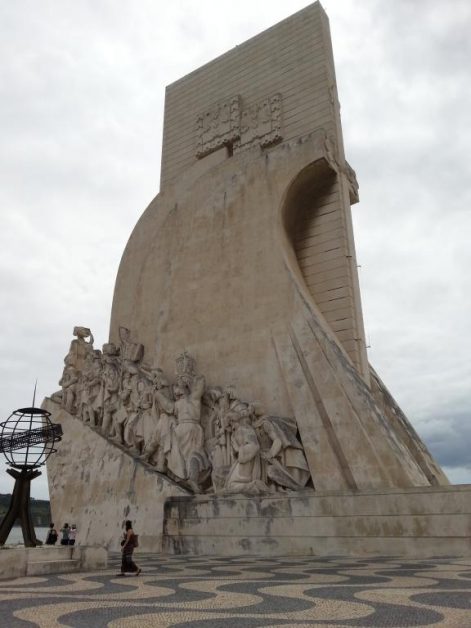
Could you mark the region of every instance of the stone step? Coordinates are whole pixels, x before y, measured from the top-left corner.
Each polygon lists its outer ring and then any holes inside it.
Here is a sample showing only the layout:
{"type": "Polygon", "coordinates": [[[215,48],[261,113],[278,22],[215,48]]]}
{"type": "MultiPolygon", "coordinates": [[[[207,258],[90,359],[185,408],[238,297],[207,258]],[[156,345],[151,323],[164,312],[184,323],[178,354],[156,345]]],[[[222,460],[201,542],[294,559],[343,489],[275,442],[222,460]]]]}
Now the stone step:
{"type": "Polygon", "coordinates": [[[186,496],[167,498],[165,505],[165,516],[167,520],[174,518],[179,520],[196,517],[219,518],[284,517],[361,516],[407,515],[458,514],[469,515],[470,511],[468,499],[463,493],[469,493],[470,486],[465,485],[453,487],[422,487],[402,489],[376,489],[358,492],[346,491],[325,492],[306,490],[295,493],[282,493],[264,496],[255,496],[249,499],[243,495],[219,496],[186,496]]]}
{"type": "Polygon", "coordinates": [[[73,554],[74,546],[64,546],[58,545],[54,546],[48,545],[38,546],[39,547],[29,549],[29,557],[31,561],[66,560],[72,558],[73,554]]]}
{"type": "Polygon", "coordinates": [[[202,496],[169,498],[165,505],[163,548],[166,553],[186,553],[200,555],[326,555],[408,555],[412,557],[439,555],[471,556],[471,485],[423,488],[358,491],[281,493],[271,496],[202,496]]]}
{"type": "Polygon", "coordinates": [[[54,560],[32,561],[27,564],[27,576],[32,576],[47,575],[61,573],[68,573],[78,571],[80,568],[80,560],[76,559],[65,559],[61,560],[54,560]]]}
{"type": "Polygon", "coordinates": [[[177,535],[206,537],[211,536],[237,537],[241,536],[258,537],[291,537],[295,534],[302,537],[411,537],[421,536],[438,538],[442,537],[469,538],[470,514],[456,514],[452,517],[448,514],[408,515],[319,516],[289,517],[284,516],[246,517],[195,517],[178,520],[174,518],[166,520],[165,533],[169,536],[177,535]]]}
{"type": "Polygon", "coordinates": [[[169,555],[181,555],[185,554],[202,556],[206,555],[227,556],[261,556],[265,557],[278,556],[401,556],[420,558],[459,556],[471,556],[471,541],[469,537],[440,539],[421,537],[365,537],[361,539],[357,537],[288,537],[214,536],[206,537],[185,535],[180,537],[176,536],[163,536],[163,553],[169,555]]]}

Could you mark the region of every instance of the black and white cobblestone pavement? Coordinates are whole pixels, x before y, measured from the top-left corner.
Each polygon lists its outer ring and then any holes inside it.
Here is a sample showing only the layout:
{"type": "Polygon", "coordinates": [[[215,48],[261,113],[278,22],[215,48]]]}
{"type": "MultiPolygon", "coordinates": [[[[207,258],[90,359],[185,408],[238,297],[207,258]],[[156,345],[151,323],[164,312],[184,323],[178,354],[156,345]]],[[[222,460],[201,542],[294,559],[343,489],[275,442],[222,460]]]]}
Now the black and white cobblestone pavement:
{"type": "Polygon", "coordinates": [[[451,626],[458,628],[471,628],[471,559],[441,559],[366,558],[362,559],[299,557],[274,558],[161,556],[154,554],[136,553],[135,560],[143,569],[141,576],[116,577],[120,557],[112,556],[110,570],[43,577],[29,577],[0,582],[0,624],[2,628],[54,627],[93,628],[175,627],[198,628],[248,628],[274,626],[374,627],[451,626]]]}

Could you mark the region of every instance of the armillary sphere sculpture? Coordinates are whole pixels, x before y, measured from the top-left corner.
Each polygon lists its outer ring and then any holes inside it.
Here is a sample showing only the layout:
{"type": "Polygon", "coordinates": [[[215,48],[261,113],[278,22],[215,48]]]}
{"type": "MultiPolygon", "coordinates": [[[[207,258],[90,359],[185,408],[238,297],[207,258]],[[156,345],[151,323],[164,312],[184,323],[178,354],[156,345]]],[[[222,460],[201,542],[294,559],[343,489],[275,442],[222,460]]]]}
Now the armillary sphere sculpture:
{"type": "Polygon", "coordinates": [[[29,506],[30,500],[30,482],[41,474],[37,467],[43,466],[51,454],[56,451],[54,445],[61,440],[62,428],[60,424],[53,424],[50,420],[50,413],[42,409],[33,407],[19,409],[13,412],[8,419],[0,424],[0,451],[5,457],[11,468],[6,470],[15,480],[15,485],[9,509],[0,526],[0,546],[5,543],[13,525],[18,518],[21,523],[25,547],[35,547],[38,543],[36,536],[29,506]]]}

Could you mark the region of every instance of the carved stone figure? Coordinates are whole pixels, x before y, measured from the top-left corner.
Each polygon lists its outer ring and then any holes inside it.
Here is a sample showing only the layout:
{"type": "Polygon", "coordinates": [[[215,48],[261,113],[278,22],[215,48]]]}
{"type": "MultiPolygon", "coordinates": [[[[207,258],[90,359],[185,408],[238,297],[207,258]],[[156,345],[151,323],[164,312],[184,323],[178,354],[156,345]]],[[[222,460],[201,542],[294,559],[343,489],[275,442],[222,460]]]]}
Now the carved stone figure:
{"type": "MultiPolygon", "coordinates": [[[[142,410],[148,407],[148,384],[145,377],[140,371],[136,370],[136,373],[131,377],[130,384],[130,392],[128,402],[128,412],[123,431],[124,443],[127,447],[132,447],[139,451],[138,445],[135,438],[137,426],[140,419],[142,410]]],[[[128,363],[127,368],[131,367],[128,363]]]]}
{"type": "Polygon", "coordinates": [[[160,368],[152,370],[152,378],[154,386],[154,393],[153,415],[155,419],[155,425],[150,438],[144,438],[144,447],[142,458],[151,464],[155,465],[157,470],[162,473],[167,472],[168,457],[170,453],[172,444],[172,433],[176,425],[176,417],[172,414],[165,411],[159,403],[159,396],[155,394],[155,391],[160,391],[160,394],[166,397],[169,401],[173,401],[171,389],[160,368]]]}
{"type": "Polygon", "coordinates": [[[103,410],[102,431],[104,435],[110,435],[113,424],[114,416],[118,409],[119,403],[120,369],[119,351],[113,343],[103,344],[103,410]]]}
{"type": "Polygon", "coordinates": [[[262,480],[260,452],[260,445],[255,430],[250,423],[250,418],[244,415],[234,430],[231,440],[232,445],[238,457],[231,468],[225,484],[225,492],[241,492],[251,494],[257,494],[261,492],[265,492],[269,489],[262,480]]]}
{"type": "Polygon", "coordinates": [[[224,487],[227,475],[234,461],[233,449],[231,443],[231,437],[232,427],[230,419],[230,407],[231,403],[235,398],[232,390],[228,389],[224,390],[219,387],[209,390],[205,395],[205,403],[210,409],[210,433],[207,445],[212,468],[211,472],[211,476],[213,488],[216,492],[224,487]]]}
{"type": "Polygon", "coordinates": [[[82,375],[81,386],[81,401],[80,412],[82,420],[89,423],[95,427],[99,425],[101,421],[101,414],[103,405],[102,388],[102,355],[100,350],[95,350],[87,355],[82,375]]]}
{"type": "MultiPolygon", "coordinates": [[[[136,395],[135,402],[135,406],[136,413],[134,418],[129,420],[125,430],[125,439],[128,444],[141,454],[145,447],[145,443],[151,439],[155,430],[155,426],[157,419],[154,408],[153,397],[153,383],[145,376],[141,373],[135,383],[135,391],[136,395]]],[[[134,391],[131,394],[131,400],[134,404],[134,391]]]]}
{"type": "Polygon", "coordinates": [[[172,386],[161,369],[149,367],[142,363],[144,349],[142,344],[131,342],[129,329],[120,327],[121,348],[111,343],[103,344],[103,352],[93,349],[93,336],[88,328],[74,328],[76,337],[65,359],[65,367],[60,383],[62,387],[61,402],[64,408],[94,428],[101,427],[102,434],[126,448],[159,471],[187,484],[193,491],[210,490],[220,492],[257,494],[278,488],[294,490],[304,487],[310,476],[302,446],[297,437],[297,423],[293,418],[263,415],[261,409],[240,399],[232,387],[205,389],[205,378],[197,375],[195,359],[185,351],[176,360],[176,383],[172,386]]]}
{"type": "Polygon", "coordinates": [[[77,326],[73,328],[73,336],[77,337],[72,341],[68,353],[64,361],[68,360],[68,365],[72,366],[79,372],[83,370],[87,356],[90,355],[93,350],[93,345],[94,339],[90,329],[85,327],[77,326]]]}
{"type": "Polygon", "coordinates": [[[59,397],[64,408],[73,415],[79,410],[81,389],[80,384],[81,371],[84,369],[86,358],[93,352],[93,336],[90,330],[86,327],[76,326],[73,330],[73,334],[76,338],[71,342],[68,354],[64,358],[65,367],[61,378],[58,384],[63,388],[62,393],[59,397]],[[89,337],[89,341],[85,340],[89,337]]]}
{"type": "Polygon", "coordinates": [[[296,436],[297,430],[296,422],[293,418],[270,416],[264,416],[257,422],[271,440],[272,444],[270,449],[262,453],[263,458],[267,461],[267,477],[276,484],[285,488],[296,490],[304,487],[309,479],[310,473],[302,446],[296,436]]]}
{"type": "Polygon", "coordinates": [[[114,416],[110,436],[120,444],[124,445],[124,431],[130,412],[130,403],[131,393],[133,386],[133,380],[137,373],[137,368],[133,365],[128,363],[126,364],[122,364],[121,382],[118,396],[119,400],[118,405],[118,409],[114,416]]]}
{"type": "Polygon", "coordinates": [[[70,414],[75,414],[77,410],[76,403],[79,378],[79,373],[75,367],[69,363],[70,358],[66,355],[65,362],[66,365],[59,383],[62,388],[62,405],[70,414]]]}
{"type": "Polygon", "coordinates": [[[188,383],[189,377],[187,373],[179,375],[178,382],[174,387],[175,402],[171,401],[159,391],[155,391],[155,396],[162,409],[167,413],[173,414],[176,418],[176,425],[172,431],[171,446],[167,462],[168,468],[176,477],[187,481],[188,485],[196,492],[200,492],[200,485],[204,480],[209,468],[209,461],[204,448],[204,436],[201,424],[201,401],[205,385],[205,379],[201,376],[194,377],[192,383],[188,383]]]}
{"type": "Polygon", "coordinates": [[[130,340],[130,330],[124,327],[119,327],[119,334],[121,342],[121,349],[120,351],[123,362],[127,364],[131,363],[137,366],[142,360],[144,353],[144,346],[139,343],[135,343],[130,340]]]}

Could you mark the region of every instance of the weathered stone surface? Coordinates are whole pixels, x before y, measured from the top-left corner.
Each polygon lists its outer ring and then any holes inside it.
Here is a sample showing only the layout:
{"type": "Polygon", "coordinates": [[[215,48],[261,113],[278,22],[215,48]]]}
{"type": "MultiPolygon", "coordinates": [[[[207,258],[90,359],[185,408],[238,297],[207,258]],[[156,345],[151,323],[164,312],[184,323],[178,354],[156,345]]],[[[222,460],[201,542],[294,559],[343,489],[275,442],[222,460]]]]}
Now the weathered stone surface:
{"type": "Polygon", "coordinates": [[[241,554],[256,555],[378,555],[418,557],[443,556],[471,556],[471,485],[453,487],[388,489],[354,492],[349,491],[329,492],[300,491],[292,494],[255,497],[236,495],[229,497],[192,496],[168,499],[165,505],[164,552],[172,553],[237,555],[241,554]]]}
{"type": "Polygon", "coordinates": [[[188,494],[185,490],[173,483],[164,476],[146,467],[144,463],[130,456],[70,415],[51,400],[46,400],[44,405],[54,416],[54,420],[62,425],[64,435],[57,450],[48,463],[48,476],[53,521],[75,523],[78,529],[77,544],[102,546],[114,550],[119,549],[124,519],[131,519],[139,536],[141,548],[150,551],[160,551],[161,545],[164,500],[170,496],[188,494]]]}

